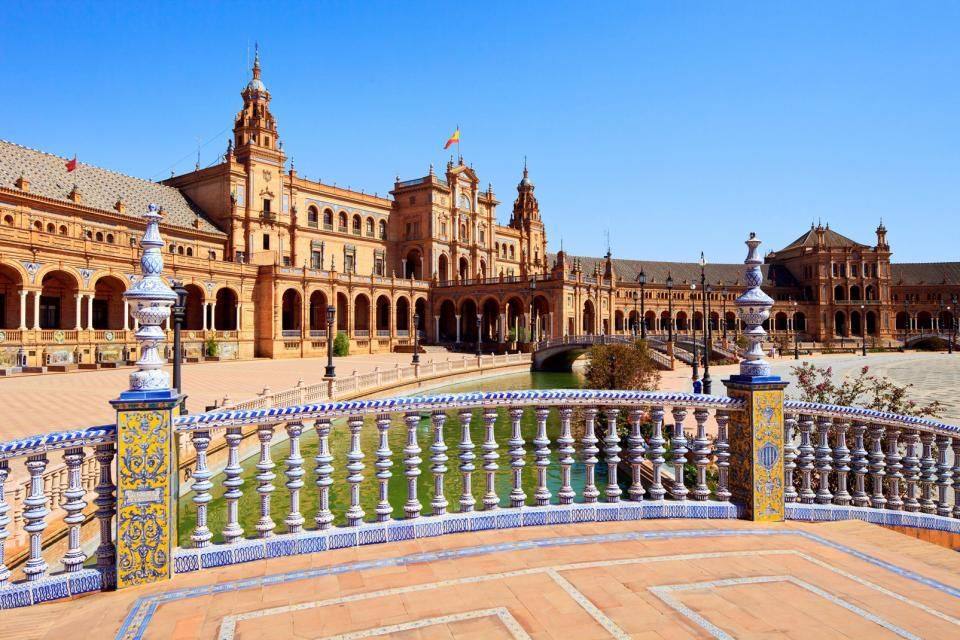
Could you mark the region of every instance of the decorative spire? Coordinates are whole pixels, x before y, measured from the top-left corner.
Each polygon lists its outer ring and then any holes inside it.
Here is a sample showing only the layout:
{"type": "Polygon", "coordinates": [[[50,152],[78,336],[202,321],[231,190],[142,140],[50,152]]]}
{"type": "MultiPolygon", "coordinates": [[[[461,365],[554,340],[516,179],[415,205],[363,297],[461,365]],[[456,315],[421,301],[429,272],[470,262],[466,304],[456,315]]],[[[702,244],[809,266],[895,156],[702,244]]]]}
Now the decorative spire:
{"type": "Polygon", "coordinates": [[[171,392],[168,373],[163,369],[164,364],[158,347],[164,340],[165,334],[160,326],[170,317],[171,307],[177,300],[177,295],[168,285],[163,276],[163,255],[161,248],[165,245],[159,231],[159,221],[162,217],[158,205],[150,204],[144,216],[147,222],[145,233],[141,241],[141,277],[123,294],[133,307],[132,313],[140,324],[135,336],[140,345],[140,357],[137,363],[137,371],[130,374],[130,389],[124,394],[142,394],[146,392],[171,392]]]}
{"type": "Polygon", "coordinates": [[[747,242],[748,254],[745,260],[744,279],[748,289],[736,299],[737,312],[744,327],[743,335],[749,343],[740,365],[740,378],[770,378],[770,365],[764,359],[762,343],[767,334],[761,324],[770,317],[770,310],[774,302],[760,287],[763,279],[761,268],[762,260],[757,252],[761,242],[752,231],[747,242]]]}
{"type": "Polygon", "coordinates": [[[259,49],[258,42],[255,42],[255,57],[253,66],[252,70],[254,79],[260,79],[261,69],[260,64],[259,53],[259,49]]]}

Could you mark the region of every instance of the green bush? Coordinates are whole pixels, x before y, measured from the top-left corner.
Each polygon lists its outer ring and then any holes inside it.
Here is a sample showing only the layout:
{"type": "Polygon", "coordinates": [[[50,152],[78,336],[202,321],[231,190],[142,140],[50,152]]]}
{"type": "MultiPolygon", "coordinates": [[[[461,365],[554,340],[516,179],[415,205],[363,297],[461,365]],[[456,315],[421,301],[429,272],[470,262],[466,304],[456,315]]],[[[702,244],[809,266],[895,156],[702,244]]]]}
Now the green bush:
{"type": "Polygon", "coordinates": [[[338,332],[334,340],[333,347],[334,356],[340,357],[349,355],[349,339],[345,332],[338,332]]]}
{"type": "Polygon", "coordinates": [[[209,337],[206,341],[204,346],[205,354],[210,357],[215,357],[219,355],[219,345],[215,338],[209,337]]]}

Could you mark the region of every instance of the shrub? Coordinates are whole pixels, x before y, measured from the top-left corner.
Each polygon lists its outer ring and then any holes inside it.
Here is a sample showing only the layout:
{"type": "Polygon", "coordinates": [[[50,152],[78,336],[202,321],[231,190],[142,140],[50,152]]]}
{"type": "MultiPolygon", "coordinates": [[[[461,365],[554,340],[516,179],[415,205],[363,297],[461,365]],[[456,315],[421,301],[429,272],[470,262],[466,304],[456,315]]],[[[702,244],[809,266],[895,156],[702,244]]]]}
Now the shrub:
{"type": "Polygon", "coordinates": [[[805,363],[791,368],[791,373],[796,376],[801,394],[800,401],[852,406],[861,406],[875,410],[907,415],[936,417],[942,414],[943,408],[937,400],[925,405],[919,405],[915,400],[909,399],[907,395],[912,384],[898,385],[886,377],[879,377],[869,373],[869,367],[864,366],[857,375],[844,378],[839,384],[834,381],[832,367],[818,367],[810,363],[805,363]]]}
{"type": "Polygon", "coordinates": [[[338,332],[334,339],[333,350],[335,356],[340,357],[349,355],[349,339],[345,332],[338,332]]]}
{"type": "Polygon", "coordinates": [[[219,355],[219,345],[215,338],[209,337],[206,341],[204,346],[205,354],[211,357],[215,357],[219,355]]]}
{"type": "Polygon", "coordinates": [[[646,342],[641,340],[632,345],[617,344],[595,345],[589,350],[589,362],[585,370],[586,387],[592,389],[656,390],[660,381],[660,373],[650,355],[646,342]]]}

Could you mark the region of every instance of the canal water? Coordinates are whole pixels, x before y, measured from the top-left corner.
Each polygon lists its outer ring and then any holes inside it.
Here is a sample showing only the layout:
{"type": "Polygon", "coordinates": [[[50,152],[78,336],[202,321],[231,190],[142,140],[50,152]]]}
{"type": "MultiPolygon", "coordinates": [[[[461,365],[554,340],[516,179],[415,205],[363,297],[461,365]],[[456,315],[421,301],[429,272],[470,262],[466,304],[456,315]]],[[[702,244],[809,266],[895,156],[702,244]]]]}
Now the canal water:
{"type": "MultiPolygon", "coordinates": [[[[507,375],[453,384],[430,390],[428,394],[552,388],[580,388],[583,378],[578,372],[568,373],[533,372],[507,375]]],[[[331,510],[335,517],[334,524],[345,524],[344,513],[349,505],[349,485],[346,481],[346,458],[350,439],[345,420],[336,420],[330,438],[334,470],[330,494],[331,510]]],[[[375,465],[379,438],[374,416],[368,416],[361,432],[361,448],[364,454],[364,480],[361,485],[360,502],[368,520],[375,520],[375,507],[379,499],[375,465]]],[[[404,518],[403,505],[406,499],[407,480],[404,474],[403,449],[406,445],[406,428],[401,415],[395,415],[389,433],[393,464],[388,489],[394,518],[404,518]]],[[[318,505],[319,490],[314,484],[318,438],[309,422],[300,443],[304,463],[304,486],[300,492],[300,511],[306,519],[305,528],[313,528],[318,505]]],[[[448,448],[444,489],[449,511],[457,511],[462,489],[462,477],[459,468],[460,423],[456,412],[450,412],[444,427],[444,440],[448,448]]],[[[240,522],[248,537],[255,533],[254,526],[259,517],[259,495],[256,491],[257,455],[243,461],[243,495],[239,502],[240,522]]],[[[495,427],[499,468],[495,479],[502,506],[509,506],[509,494],[512,484],[507,441],[512,433],[506,409],[500,409],[495,427]]],[[[283,520],[289,508],[289,493],[285,486],[284,461],[289,451],[289,443],[285,441],[271,448],[275,477],[271,503],[272,518],[277,524],[277,532],[285,531],[283,520]]],[[[430,416],[423,415],[420,422],[418,436],[422,462],[418,482],[418,498],[423,506],[422,515],[429,515],[434,481],[430,469],[430,447],[433,437],[430,416]]],[[[482,410],[475,410],[471,421],[470,430],[475,453],[472,491],[477,509],[481,509],[486,479],[483,465],[481,444],[485,439],[482,410]]],[[[530,505],[536,483],[532,440],[536,432],[535,415],[528,408],[522,420],[526,466],[523,471],[523,487],[530,505]]],[[[218,542],[225,522],[224,477],[221,473],[213,479],[212,499],[208,506],[208,525],[218,542]]],[[[561,428],[556,412],[552,411],[546,427],[551,441],[551,464],[548,468],[548,485],[555,498],[560,485],[560,469],[556,462],[555,442],[561,428]]],[[[196,522],[192,491],[181,498],[179,509],[180,540],[185,544],[196,522]]],[[[580,498],[584,484],[584,467],[578,459],[572,470],[572,485],[580,498]]],[[[602,488],[606,483],[605,467],[597,465],[597,484],[602,488]]],[[[582,437],[582,422],[574,420],[574,437],[582,437]]],[[[620,480],[624,489],[630,483],[620,480]]]]}

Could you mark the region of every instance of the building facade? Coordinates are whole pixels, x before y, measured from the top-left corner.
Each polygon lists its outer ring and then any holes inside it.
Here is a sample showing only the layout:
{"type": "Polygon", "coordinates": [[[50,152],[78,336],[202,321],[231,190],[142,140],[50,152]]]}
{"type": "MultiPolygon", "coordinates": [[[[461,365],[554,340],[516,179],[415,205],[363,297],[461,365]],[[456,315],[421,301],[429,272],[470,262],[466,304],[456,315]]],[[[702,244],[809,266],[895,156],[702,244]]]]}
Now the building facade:
{"type": "MultiPolygon", "coordinates": [[[[7,142],[0,142],[0,369],[16,365],[111,364],[135,358],[134,322],[121,294],[134,282],[144,224],[139,216],[151,201],[163,207],[168,273],[188,288],[185,342],[188,358],[306,357],[326,352],[328,306],[335,309],[335,330],[348,334],[353,352],[377,352],[410,346],[415,322],[425,341],[470,346],[481,340],[486,351],[503,350],[518,342],[568,334],[633,332],[643,321],[648,331],[657,333],[702,331],[704,315],[699,265],[548,254],[546,229],[528,170],[524,166],[507,224],[498,224],[498,197],[461,158],[416,179],[397,180],[388,197],[360,192],[303,178],[287,160],[257,57],[233,126],[233,135],[219,163],[156,183],[82,164],[69,172],[65,159],[7,142]]],[[[866,335],[885,342],[953,326],[960,287],[960,263],[891,264],[891,250],[881,224],[874,245],[860,244],[824,226],[813,227],[790,245],[767,256],[765,285],[776,300],[769,330],[824,342],[866,335]]],[[[728,336],[738,331],[732,301],[742,290],[742,265],[706,265],[709,324],[728,336]]]]}

